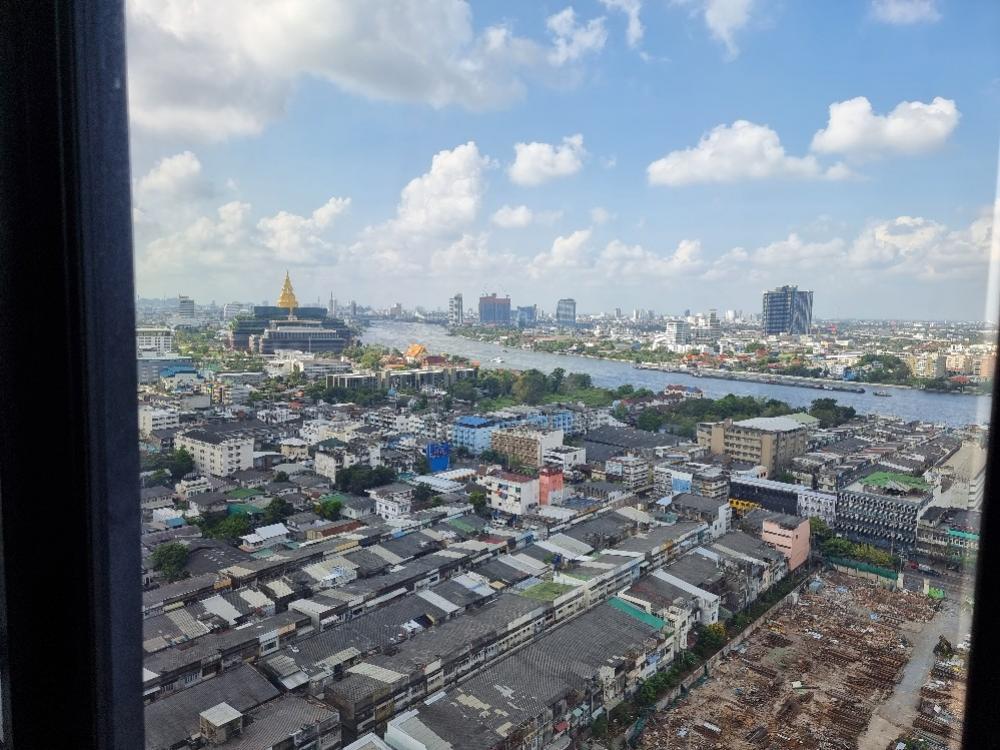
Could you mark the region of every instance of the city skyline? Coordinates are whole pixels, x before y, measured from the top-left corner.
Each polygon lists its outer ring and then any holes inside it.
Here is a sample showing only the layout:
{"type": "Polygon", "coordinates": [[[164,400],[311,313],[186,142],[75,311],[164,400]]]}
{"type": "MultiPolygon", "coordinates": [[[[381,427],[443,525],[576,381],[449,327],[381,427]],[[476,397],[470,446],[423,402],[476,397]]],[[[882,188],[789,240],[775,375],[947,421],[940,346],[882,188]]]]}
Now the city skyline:
{"type": "Polygon", "coordinates": [[[328,30],[298,47],[250,43],[258,17],[220,4],[171,17],[159,4],[129,3],[137,286],[141,295],[257,300],[274,296],[272,277],[289,266],[305,299],[334,297],[438,307],[459,289],[470,297],[488,289],[548,308],[562,295],[576,298],[581,311],[626,307],[756,310],[763,290],[793,282],[817,292],[817,317],[983,319],[996,189],[997,116],[1000,112],[997,53],[989,32],[1000,18],[993,4],[854,2],[835,9],[737,1],[730,17],[706,12],[713,3],[583,2],[567,5],[508,4],[501,14],[459,2],[429,2],[379,26],[362,6],[292,7],[274,31],[295,39],[312,26],[328,30]],[[957,61],[945,69],[924,54],[928,45],[957,61]],[[395,34],[413,42],[413,58],[394,50],[395,34]],[[175,65],[179,54],[205,65],[175,65]],[[368,43],[361,50],[341,26],[368,43]]]}

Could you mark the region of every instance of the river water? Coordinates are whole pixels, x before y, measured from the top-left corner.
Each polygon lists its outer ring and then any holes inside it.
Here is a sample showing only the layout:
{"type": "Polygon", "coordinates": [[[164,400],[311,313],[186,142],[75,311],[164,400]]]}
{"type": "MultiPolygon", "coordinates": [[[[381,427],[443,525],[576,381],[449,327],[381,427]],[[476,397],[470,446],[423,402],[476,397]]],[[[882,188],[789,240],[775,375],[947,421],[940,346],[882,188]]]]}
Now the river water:
{"type": "Polygon", "coordinates": [[[871,386],[866,386],[866,393],[834,392],[793,386],[764,384],[637,369],[630,363],[569,355],[561,355],[503,347],[497,344],[448,335],[445,327],[418,323],[375,321],[362,334],[362,342],[404,350],[412,343],[422,343],[430,353],[459,355],[478,361],[483,369],[497,368],[519,370],[534,368],[548,373],[559,366],[566,371],[590,374],[595,385],[611,388],[626,384],[658,391],[668,384],[681,384],[699,387],[708,397],[717,398],[730,393],[742,396],[767,397],[806,407],[816,398],[830,397],[845,405],[853,406],[858,412],[897,416],[909,420],[919,420],[956,426],[974,423],[986,424],[989,418],[990,397],[952,394],[940,394],[905,388],[876,387],[892,394],[890,398],[873,396],[871,386]]]}

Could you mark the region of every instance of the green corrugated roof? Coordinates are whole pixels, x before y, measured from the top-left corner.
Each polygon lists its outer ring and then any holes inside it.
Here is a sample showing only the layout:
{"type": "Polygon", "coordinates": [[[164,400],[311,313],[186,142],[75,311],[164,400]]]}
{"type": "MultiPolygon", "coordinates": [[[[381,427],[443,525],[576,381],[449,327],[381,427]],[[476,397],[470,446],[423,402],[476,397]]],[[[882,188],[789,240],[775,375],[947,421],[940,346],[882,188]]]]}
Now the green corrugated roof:
{"type": "Polygon", "coordinates": [[[653,615],[647,613],[635,606],[617,597],[612,597],[609,601],[610,605],[615,608],[646,624],[659,630],[663,629],[666,625],[665,621],[653,615]]]}
{"type": "Polygon", "coordinates": [[[473,533],[477,530],[473,526],[463,521],[459,518],[454,518],[446,520],[446,523],[459,530],[469,533],[473,533]]]}
{"type": "Polygon", "coordinates": [[[948,529],[948,535],[953,536],[964,539],[974,540],[978,541],[979,537],[978,533],[967,532],[955,529],[948,529]]]}
{"type": "Polygon", "coordinates": [[[244,488],[240,487],[229,491],[226,494],[230,497],[241,499],[263,494],[262,490],[254,488],[244,488]]]}
{"type": "Polygon", "coordinates": [[[252,504],[236,503],[229,503],[227,509],[228,515],[247,514],[253,515],[262,513],[263,509],[258,506],[252,504]]]}

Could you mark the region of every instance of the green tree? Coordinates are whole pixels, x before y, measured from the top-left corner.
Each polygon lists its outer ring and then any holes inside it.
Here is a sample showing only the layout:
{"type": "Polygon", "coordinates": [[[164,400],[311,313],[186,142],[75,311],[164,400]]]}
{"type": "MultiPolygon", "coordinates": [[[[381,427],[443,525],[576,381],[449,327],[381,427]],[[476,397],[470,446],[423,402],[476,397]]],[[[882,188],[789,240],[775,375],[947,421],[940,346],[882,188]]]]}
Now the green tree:
{"type": "Polygon", "coordinates": [[[595,738],[602,739],[606,737],[608,732],[608,719],[606,713],[602,713],[598,718],[594,720],[591,726],[592,733],[595,738]]]}
{"type": "Polygon", "coordinates": [[[483,490],[478,489],[470,491],[469,495],[469,501],[478,515],[487,516],[489,515],[489,510],[487,506],[487,499],[486,494],[483,490]]]}
{"type": "Polygon", "coordinates": [[[203,534],[213,538],[225,540],[233,542],[237,540],[242,536],[250,533],[251,529],[251,522],[249,516],[244,513],[240,513],[228,516],[215,523],[210,523],[202,527],[203,534]]]}
{"type": "Polygon", "coordinates": [[[712,623],[700,629],[698,633],[698,639],[695,648],[701,657],[706,657],[718,651],[726,642],[726,635],[725,626],[721,623],[712,623]]]}
{"type": "Polygon", "coordinates": [[[282,471],[277,471],[274,476],[274,482],[289,482],[289,476],[286,472],[282,471]]]}
{"type": "Polygon", "coordinates": [[[326,498],[320,500],[315,506],[315,512],[322,518],[328,520],[336,520],[340,519],[343,504],[340,499],[332,498],[326,498]]]}
{"type": "MultiPolygon", "coordinates": [[[[450,388],[450,395],[455,399],[462,401],[473,403],[476,399],[476,388],[470,380],[462,380],[453,384],[450,388]]],[[[450,400],[447,408],[450,408],[450,400]]]]}
{"type": "Polygon", "coordinates": [[[636,421],[636,428],[651,432],[658,432],[663,423],[664,417],[657,409],[645,409],[639,415],[636,421]]]}
{"type": "Polygon", "coordinates": [[[584,373],[571,373],[565,377],[565,389],[568,391],[573,391],[589,389],[593,387],[591,375],[584,373]]]}
{"type": "Polygon", "coordinates": [[[447,395],[442,398],[441,403],[442,410],[446,412],[451,411],[453,404],[453,399],[451,395],[447,395]]]}
{"type": "Polygon", "coordinates": [[[646,681],[639,690],[638,695],[638,701],[640,705],[647,706],[652,705],[656,699],[656,691],[652,681],[646,681]]]}
{"type": "Polygon", "coordinates": [[[168,463],[168,469],[175,480],[179,480],[189,473],[194,470],[194,460],[190,453],[184,448],[180,448],[169,454],[168,463]]]}
{"type": "Polygon", "coordinates": [[[537,404],[542,401],[547,390],[547,384],[545,375],[537,369],[531,369],[522,373],[514,383],[512,393],[519,402],[527,404],[537,404]]]}
{"type": "Polygon", "coordinates": [[[560,367],[556,367],[548,377],[549,390],[553,393],[559,393],[566,374],[564,369],[560,367]]]}
{"type": "Polygon", "coordinates": [[[377,347],[365,347],[363,352],[358,358],[358,365],[363,369],[374,370],[379,368],[382,358],[388,353],[384,350],[377,347]]]}
{"type": "Polygon", "coordinates": [[[286,500],[281,497],[275,497],[267,506],[264,511],[262,518],[263,524],[270,524],[279,523],[293,513],[293,509],[286,500]]]}
{"type": "Polygon", "coordinates": [[[827,556],[838,557],[853,557],[855,553],[855,545],[848,540],[841,538],[830,538],[822,544],[822,553],[827,556]]]}
{"type": "Polygon", "coordinates": [[[418,484],[414,491],[414,499],[416,502],[423,503],[428,501],[432,498],[434,494],[430,487],[424,484],[418,484]]]}
{"type": "Polygon", "coordinates": [[[856,417],[856,410],[849,406],[840,406],[834,398],[820,398],[813,401],[808,413],[820,421],[820,426],[825,428],[838,426],[856,417]]]}
{"type": "Polygon", "coordinates": [[[825,521],[818,517],[814,516],[809,519],[811,535],[815,541],[815,543],[820,545],[833,536],[833,531],[825,521]]]}
{"type": "Polygon", "coordinates": [[[389,484],[396,480],[396,473],[392,468],[383,466],[372,468],[362,465],[354,465],[337,472],[335,483],[338,490],[349,492],[358,496],[368,489],[389,484]]]}
{"type": "Polygon", "coordinates": [[[188,558],[188,548],[183,544],[176,542],[169,542],[155,548],[150,557],[153,569],[162,573],[169,582],[185,577],[184,568],[188,558]]]}
{"type": "Polygon", "coordinates": [[[481,462],[486,464],[496,463],[507,467],[508,461],[508,457],[504,454],[491,449],[486,449],[481,452],[479,456],[481,462]]]}

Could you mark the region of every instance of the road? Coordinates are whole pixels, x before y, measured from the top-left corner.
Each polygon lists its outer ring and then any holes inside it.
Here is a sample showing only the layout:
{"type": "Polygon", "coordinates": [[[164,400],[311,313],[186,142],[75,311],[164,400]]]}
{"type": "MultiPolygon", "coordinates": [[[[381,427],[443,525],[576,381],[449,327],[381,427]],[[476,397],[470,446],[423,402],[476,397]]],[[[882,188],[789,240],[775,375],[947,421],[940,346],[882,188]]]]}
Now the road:
{"type": "Polygon", "coordinates": [[[877,708],[865,733],[858,740],[858,750],[883,750],[904,731],[910,728],[917,715],[920,688],[926,683],[935,660],[933,649],[937,645],[939,636],[944,635],[953,644],[960,643],[968,633],[971,625],[968,614],[961,613],[958,602],[948,601],[929,623],[906,623],[902,633],[915,645],[910,660],[904,668],[902,678],[887,701],[877,708]]]}

